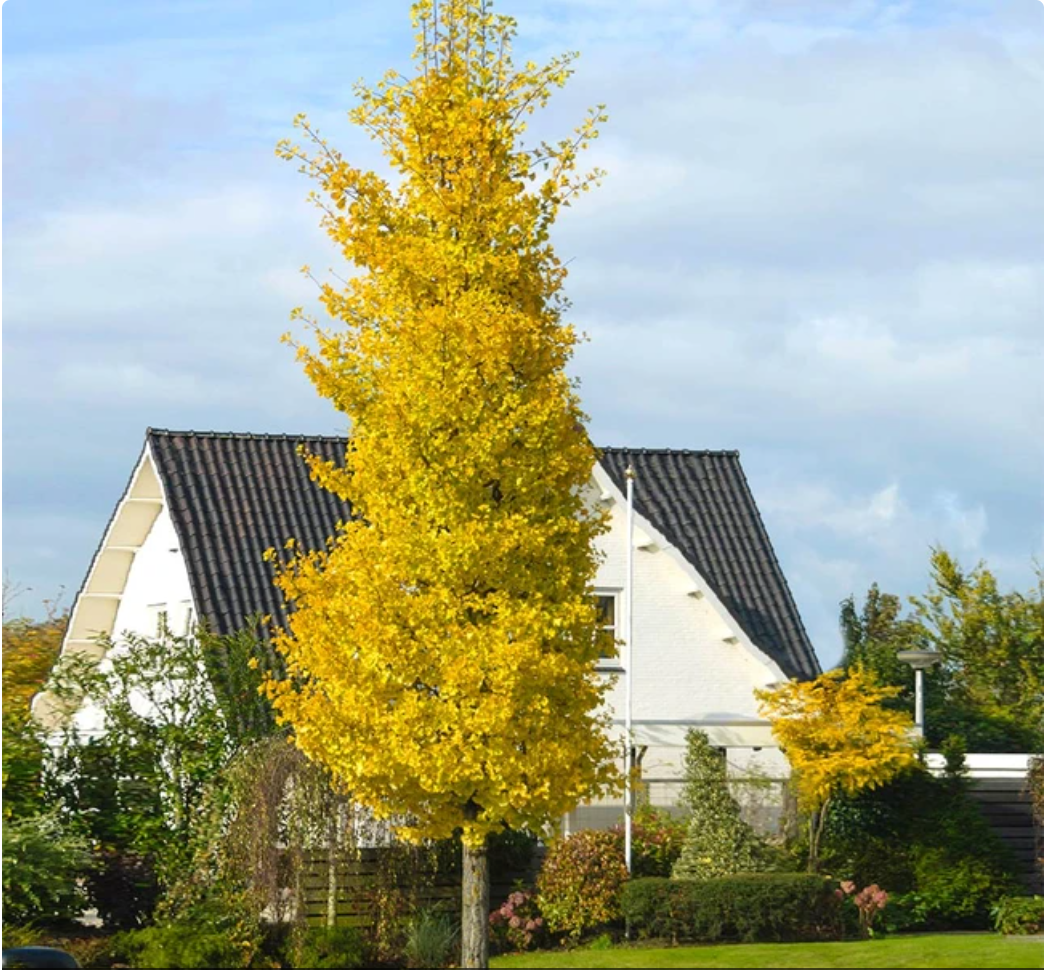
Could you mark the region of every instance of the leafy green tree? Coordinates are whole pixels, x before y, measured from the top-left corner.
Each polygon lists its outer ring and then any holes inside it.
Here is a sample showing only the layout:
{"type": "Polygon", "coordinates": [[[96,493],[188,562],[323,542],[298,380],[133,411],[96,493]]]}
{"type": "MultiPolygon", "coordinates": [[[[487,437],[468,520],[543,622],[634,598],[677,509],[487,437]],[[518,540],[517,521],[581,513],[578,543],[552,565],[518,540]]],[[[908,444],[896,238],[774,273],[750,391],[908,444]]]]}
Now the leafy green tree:
{"type": "Polygon", "coordinates": [[[170,885],[191,859],[192,836],[210,787],[237,748],[211,686],[199,640],[165,633],[155,639],[130,634],[118,642],[106,641],[104,661],[76,654],[63,659],[54,670],[47,690],[71,711],[84,706],[99,713],[104,730],[87,735],[72,717],[63,725],[47,782],[52,799],[63,805],[77,828],[93,844],[97,864],[88,884],[93,901],[102,915],[117,925],[135,925],[147,916],[156,897],[157,884],[170,885]]]}
{"type": "MultiPolygon", "coordinates": [[[[1038,570],[1036,587],[1028,591],[1002,592],[994,574],[981,562],[968,572],[949,554],[938,548],[932,555],[932,586],[924,596],[912,600],[914,616],[929,643],[942,654],[946,705],[966,716],[977,713],[984,723],[968,725],[984,742],[994,740],[987,735],[988,726],[1004,731],[1012,741],[1020,740],[1024,751],[1044,749],[1044,571],[1038,570]]],[[[944,705],[937,705],[940,730],[947,730],[944,705]]]]}
{"type": "Polygon", "coordinates": [[[875,582],[868,590],[861,608],[857,607],[854,596],[847,597],[841,604],[840,620],[844,649],[842,664],[845,671],[860,666],[873,671],[878,681],[882,684],[904,688],[910,684],[910,668],[899,660],[897,655],[900,650],[907,649],[917,636],[918,628],[916,622],[902,617],[902,600],[895,595],[882,592],[875,582]]]}
{"type": "Polygon", "coordinates": [[[1002,591],[993,572],[982,562],[967,571],[944,549],[934,549],[930,561],[930,586],[923,596],[910,598],[909,611],[904,615],[898,598],[871,586],[860,612],[851,597],[842,603],[841,622],[845,645],[844,667],[864,665],[884,684],[901,688],[898,703],[910,711],[913,706],[913,677],[911,669],[896,659],[898,651],[908,649],[934,649],[942,660],[926,677],[926,731],[930,745],[937,747],[950,735],[962,735],[970,751],[1034,751],[1044,749],[1044,572],[1038,570],[1035,585],[1026,591],[1002,591]]]}
{"type": "Polygon", "coordinates": [[[675,879],[703,879],[745,872],[763,871],[768,865],[766,846],[749,825],[742,819],[739,805],[729,790],[726,760],[722,752],[712,746],[705,732],[690,729],[687,734],[687,745],[682,800],[690,813],[685,839],[680,856],[674,865],[672,874],[675,879]]]}
{"type": "Polygon", "coordinates": [[[278,727],[271,702],[262,689],[267,681],[285,677],[285,663],[266,635],[264,617],[257,615],[249,618],[240,629],[229,635],[217,635],[204,624],[194,631],[209,681],[231,742],[238,746],[261,740],[277,734],[285,734],[287,730],[278,727]]]}

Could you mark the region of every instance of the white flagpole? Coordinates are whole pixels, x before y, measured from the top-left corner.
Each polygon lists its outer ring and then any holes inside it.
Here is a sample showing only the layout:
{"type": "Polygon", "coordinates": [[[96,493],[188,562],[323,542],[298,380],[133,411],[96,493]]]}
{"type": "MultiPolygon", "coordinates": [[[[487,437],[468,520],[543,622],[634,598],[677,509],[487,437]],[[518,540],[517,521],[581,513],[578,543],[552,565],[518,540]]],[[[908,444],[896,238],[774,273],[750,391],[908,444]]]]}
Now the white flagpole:
{"type": "Polygon", "coordinates": [[[633,622],[634,546],[634,497],[635,475],[633,465],[629,464],[626,473],[627,528],[625,610],[626,650],[625,727],[625,786],[624,790],[625,806],[625,861],[628,872],[632,872],[632,817],[633,813],[632,762],[633,739],[632,734],[632,713],[634,670],[633,622]]]}

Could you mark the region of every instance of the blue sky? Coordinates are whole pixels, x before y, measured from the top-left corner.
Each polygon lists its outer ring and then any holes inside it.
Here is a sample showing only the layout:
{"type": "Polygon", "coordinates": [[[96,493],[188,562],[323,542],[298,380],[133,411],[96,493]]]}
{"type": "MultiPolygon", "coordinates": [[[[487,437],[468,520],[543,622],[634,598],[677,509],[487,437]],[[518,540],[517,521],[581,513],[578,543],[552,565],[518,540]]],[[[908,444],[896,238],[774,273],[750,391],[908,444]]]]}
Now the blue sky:
{"type": "MultiPolygon", "coordinates": [[[[537,125],[541,133],[568,130],[589,104],[606,102],[611,119],[590,161],[610,171],[604,186],[564,215],[555,242],[569,264],[573,319],[590,335],[574,362],[596,441],[613,445],[737,448],[821,659],[838,656],[837,602],[874,581],[902,595],[923,590],[929,545],[941,542],[968,563],[984,558],[1011,584],[1027,587],[1044,548],[1044,392],[1044,4],[1037,0],[884,3],[871,0],[514,0],[497,6],[519,19],[518,58],[581,50],[576,76],[537,125]]],[[[340,417],[316,396],[280,340],[292,307],[315,299],[298,266],[341,267],[304,199],[309,186],[272,152],[297,111],[306,111],[355,164],[381,165],[374,147],[344,120],[354,81],[408,66],[411,40],[406,3],[8,0],[2,6],[4,177],[4,571],[29,588],[18,604],[29,611],[63,587],[70,601],[140,449],[144,427],[342,433],[340,417]]]]}

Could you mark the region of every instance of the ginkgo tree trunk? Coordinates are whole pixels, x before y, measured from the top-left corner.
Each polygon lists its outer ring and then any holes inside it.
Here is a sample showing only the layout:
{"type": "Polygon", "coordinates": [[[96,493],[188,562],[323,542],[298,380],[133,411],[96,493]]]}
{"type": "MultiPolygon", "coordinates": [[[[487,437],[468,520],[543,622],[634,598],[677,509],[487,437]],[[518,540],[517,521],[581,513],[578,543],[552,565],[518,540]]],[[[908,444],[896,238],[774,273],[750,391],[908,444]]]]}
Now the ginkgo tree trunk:
{"type": "Polygon", "coordinates": [[[416,67],[409,77],[392,72],[372,88],[360,85],[350,119],[379,142],[391,170],[387,176],[354,168],[299,115],[306,146],[283,142],[278,149],[315,180],[324,226],[358,271],[340,285],[323,285],[321,299],[334,324],[314,327],[314,343],[297,348],[307,375],[350,421],[350,440],[343,466],[309,458],[314,480],[350,502],[352,513],[321,552],[275,551],[277,580],[291,608],[277,643],[287,661],[288,679],[269,685],[276,708],[304,753],[327,767],[344,791],[412,839],[445,838],[459,831],[464,847],[462,966],[488,965],[488,836],[505,828],[539,831],[614,782],[613,754],[600,706],[604,691],[595,671],[600,635],[591,591],[597,563],[592,541],[605,527],[605,516],[583,500],[596,458],[567,366],[578,336],[564,320],[563,269],[548,235],[559,209],[600,177],[577,172],[578,153],[596,136],[603,110],[593,109],[568,139],[523,146],[526,121],[569,76],[572,55],[517,70],[510,61],[514,22],[478,0],[415,3],[416,67]]]}

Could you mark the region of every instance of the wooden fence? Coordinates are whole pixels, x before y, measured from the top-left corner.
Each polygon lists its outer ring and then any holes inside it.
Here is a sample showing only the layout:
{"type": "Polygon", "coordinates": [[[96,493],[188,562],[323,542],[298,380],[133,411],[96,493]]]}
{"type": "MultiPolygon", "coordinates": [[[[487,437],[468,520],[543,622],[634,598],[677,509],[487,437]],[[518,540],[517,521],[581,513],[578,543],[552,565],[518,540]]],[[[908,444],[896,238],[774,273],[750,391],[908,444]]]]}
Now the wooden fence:
{"type": "MultiPolygon", "coordinates": [[[[314,924],[323,924],[329,919],[331,896],[337,924],[369,925],[383,913],[433,907],[459,914],[461,893],[461,873],[459,859],[447,852],[436,852],[400,845],[353,850],[337,860],[332,872],[327,852],[318,850],[304,854],[300,881],[300,894],[306,920],[314,924]]],[[[527,864],[499,865],[491,859],[490,909],[500,905],[519,883],[532,886],[539,867],[540,853],[535,852],[527,864]]]]}

